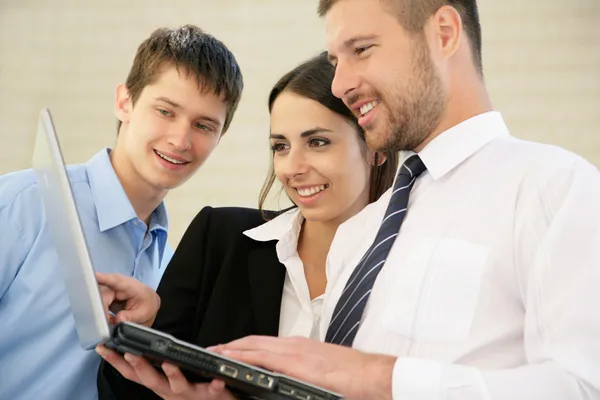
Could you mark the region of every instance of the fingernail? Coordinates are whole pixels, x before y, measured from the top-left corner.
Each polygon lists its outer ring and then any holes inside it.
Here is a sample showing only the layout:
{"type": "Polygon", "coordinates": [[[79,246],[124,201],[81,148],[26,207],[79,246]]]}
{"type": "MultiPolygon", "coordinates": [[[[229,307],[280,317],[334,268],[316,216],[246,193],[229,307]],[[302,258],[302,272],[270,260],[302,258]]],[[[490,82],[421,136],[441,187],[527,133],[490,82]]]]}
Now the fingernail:
{"type": "Polygon", "coordinates": [[[97,353],[98,354],[102,357],[104,358],[107,354],[107,352],[105,348],[103,347],[97,346],[95,349],[97,353]]]}
{"type": "Polygon", "coordinates": [[[136,358],[132,355],[128,353],[127,352],[124,356],[125,360],[132,365],[136,365],[137,363],[137,362],[136,358]]]}
{"type": "Polygon", "coordinates": [[[173,366],[169,365],[170,364],[163,363],[162,366],[162,368],[165,373],[165,374],[169,376],[174,374],[175,370],[174,370],[173,366]]]}

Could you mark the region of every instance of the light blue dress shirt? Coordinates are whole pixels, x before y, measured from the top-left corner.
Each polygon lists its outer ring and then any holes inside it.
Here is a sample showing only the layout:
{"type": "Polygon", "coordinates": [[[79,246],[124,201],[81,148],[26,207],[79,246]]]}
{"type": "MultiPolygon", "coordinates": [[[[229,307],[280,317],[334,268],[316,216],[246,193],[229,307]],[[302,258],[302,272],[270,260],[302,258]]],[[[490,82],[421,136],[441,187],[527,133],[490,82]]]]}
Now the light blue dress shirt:
{"type": "MultiPolygon", "coordinates": [[[[97,398],[96,379],[100,358],[94,351],[86,351],[80,348],[68,298],[60,273],[57,257],[52,241],[35,175],[31,169],[0,176],[0,400],[74,399],[83,400],[97,398]]],[[[138,219],[110,163],[108,149],[104,149],[85,164],[68,166],[67,170],[95,269],[100,272],[130,275],[155,289],[173,252],[167,242],[168,219],[163,202],[151,216],[148,236],[146,224],[138,219]]]]}

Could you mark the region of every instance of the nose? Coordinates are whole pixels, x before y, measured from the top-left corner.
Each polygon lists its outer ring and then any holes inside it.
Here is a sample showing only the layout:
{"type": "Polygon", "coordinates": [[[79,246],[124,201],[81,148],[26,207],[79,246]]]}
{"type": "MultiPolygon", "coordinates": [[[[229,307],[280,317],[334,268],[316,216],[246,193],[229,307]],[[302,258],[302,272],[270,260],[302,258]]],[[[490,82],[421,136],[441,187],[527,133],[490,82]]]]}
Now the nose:
{"type": "Polygon", "coordinates": [[[291,148],[287,155],[279,158],[277,163],[276,168],[280,168],[282,173],[287,179],[291,179],[296,178],[308,172],[309,168],[310,168],[305,155],[301,149],[295,150],[291,148]]]}
{"type": "Polygon", "coordinates": [[[180,121],[171,125],[168,136],[168,141],[170,145],[172,145],[175,150],[183,152],[190,150],[192,141],[191,138],[191,125],[187,122],[180,121]]]}
{"type": "Polygon", "coordinates": [[[331,89],[333,94],[338,98],[343,99],[349,96],[358,86],[358,79],[357,75],[353,72],[351,67],[346,63],[339,60],[335,70],[334,78],[333,79],[331,89]]]}

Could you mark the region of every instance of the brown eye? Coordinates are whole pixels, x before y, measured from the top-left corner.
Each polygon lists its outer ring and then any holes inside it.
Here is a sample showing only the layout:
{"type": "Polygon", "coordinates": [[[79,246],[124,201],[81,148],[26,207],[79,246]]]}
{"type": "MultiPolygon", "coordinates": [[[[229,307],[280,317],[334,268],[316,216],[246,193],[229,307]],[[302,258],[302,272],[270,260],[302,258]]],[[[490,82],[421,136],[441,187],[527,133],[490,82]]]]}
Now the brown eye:
{"type": "Polygon", "coordinates": [[[355,49],[355,54],[359,55],[363,53],[372,47],[372,45],[368,45],[366,46],[362,46],[355,49]]]}
{"type": "Polygon", "coordinates": [[[328,145],[330,142],[328,140],[320,138],[311,138],[309,141],[309,146],[312,147],[322,147],[328,145]]]}
{"type": "Polygon", "coordinates": [[[286,149],[286,145],[283,143],[276,143],[271,146],[271,150],[274,152],[280,152],[286,149]]]}

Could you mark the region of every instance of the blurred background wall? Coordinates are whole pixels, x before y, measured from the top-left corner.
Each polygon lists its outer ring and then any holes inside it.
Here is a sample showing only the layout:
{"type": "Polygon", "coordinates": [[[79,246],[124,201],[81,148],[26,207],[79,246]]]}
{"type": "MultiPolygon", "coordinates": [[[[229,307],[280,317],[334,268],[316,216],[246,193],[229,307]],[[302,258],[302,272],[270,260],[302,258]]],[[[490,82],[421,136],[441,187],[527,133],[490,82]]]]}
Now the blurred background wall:
{"type": "MultiPolygon", "coordinates": [[[[101,148],[113,145],[116,135],[116,121],[113,111],[114,89],[125,78],[138,45],[157,27],[194,23],[222,40],[235,54],[244,72],[245,92],[231,128],[209,160],[190,181],[169,194],[167,201],[171,224],[170,243],[176,246],[187,225],[201,207],[232,205],[255,207],[259,191],[269,166],[267,96],[271,87],[281,75],[298,63],[324,49],[324,24],[316,15],[317,0],[174,0],[170,2],[153,0],[53,0],[0,0],[0,174],[29,167],[38,110],[47,105],[52,111],[66,161],[70,163],[84,162],[101,148]]],[[[486,81],[496,109],[502,112],[513,134],[518,137],[560,145],[584,156],[597,166],[600,162],[600,0],[551,0],[531,2],[520,0],[479,0],[483,31],[483,52],[486,81]]],[[[269,199],[268,206],[275,208],[289,204],[283,196],[269,199]]]]}

